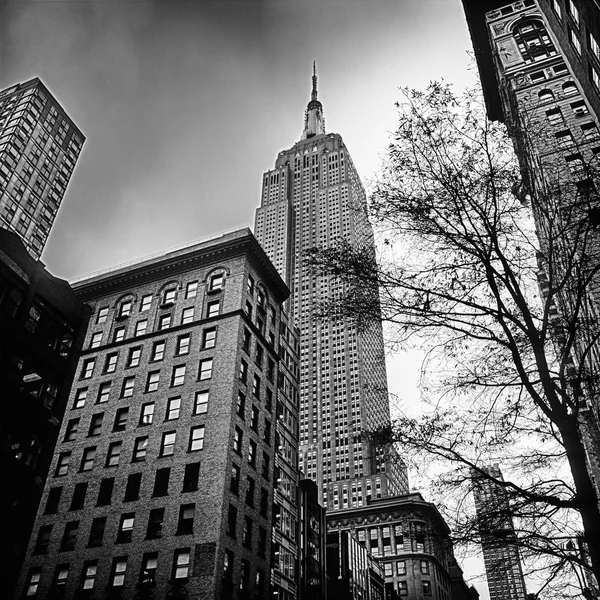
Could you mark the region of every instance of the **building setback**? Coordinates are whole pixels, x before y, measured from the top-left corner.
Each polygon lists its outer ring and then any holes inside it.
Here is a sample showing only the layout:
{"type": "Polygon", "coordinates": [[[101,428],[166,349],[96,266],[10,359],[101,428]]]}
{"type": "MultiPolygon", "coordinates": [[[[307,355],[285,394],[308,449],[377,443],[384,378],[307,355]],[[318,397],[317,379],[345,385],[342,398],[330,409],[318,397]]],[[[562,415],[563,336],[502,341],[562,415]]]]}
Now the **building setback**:
{"type": "Polygon", "coordinates": [[[92,306],[93,314],[52,466],[20,581],[19,595],[44,598],[51,591],[70,599],[85,594],[127,597],[238,599],[267,597],[270,584],[275,470],[281,466],[275,450],[275,422],[280,403],[287,405],[298,396],[293,367],[280,367],[282,304],[290,293],[249,230],[245,229],[75,282],[77,296],[92,306]]]}
{"type": "Polygon", "coordinates": [[[3,592],[11,597],[25,553],[44,486],[82,345],[90,310],[75,297],[68,283],[51,275],[40,261],[33,259],[16,233],[0,228],[0,364],[0,386],[3,402],[2,423],[0,429],[0,468],[4,482],[0,505],[5,521],[2,537],[2,558],[3,592]]]}
{"type": "Polygon", "coordinates": [[[322,106],[317,97],[317,78],[314,70],[312,94],[306,111],[304,128],[300,142],[278,154],[275,167],[263,175],[261,206],[256,210],[255,235],[290,288],[289,313],[300,330],[300,466],[304,473],[318,484],[319,500],[329,511],[364,505],[367,499],[409,491],[406,470],[399,457],[373,447],[360,433],[390,422],[389,405],[381,324],[375,324],[366,331],[359,331],[352,319],[335,316],[323,321],[314,315],[315,308],[323,301],[333,301],[344,290],[335,277],[313,273],[304,262],[307,250],[316,246],[323,248],[333,247],[339,239],[375,251],[372,228],[365,214],[366,198],[364,189],[340,134],[326,134],[322,106]]]}
{"type": "Polygon", "coordinates": [[[85,138],[55,98],[38,78],[0,90],[0,225],[18,233],[24,241],[29,252],[36,258],[40,257],[82,148],[85,138]]]}

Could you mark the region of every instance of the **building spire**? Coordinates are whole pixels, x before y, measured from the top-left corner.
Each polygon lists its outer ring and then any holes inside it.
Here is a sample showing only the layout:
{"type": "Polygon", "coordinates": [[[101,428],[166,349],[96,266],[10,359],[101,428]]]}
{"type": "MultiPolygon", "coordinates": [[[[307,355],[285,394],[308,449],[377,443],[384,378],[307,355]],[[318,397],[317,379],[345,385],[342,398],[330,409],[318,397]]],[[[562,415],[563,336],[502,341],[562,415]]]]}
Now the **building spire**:
{"type": "Polygon", "coordinates": [[[309,101],[305,114],[305,121],[304,128],[301,139],[303,140],[325,133],[325,124],[322,105],[317,98],[317,82],[316,61],[313,61],[312,89],[310,103],[309,101]]]}

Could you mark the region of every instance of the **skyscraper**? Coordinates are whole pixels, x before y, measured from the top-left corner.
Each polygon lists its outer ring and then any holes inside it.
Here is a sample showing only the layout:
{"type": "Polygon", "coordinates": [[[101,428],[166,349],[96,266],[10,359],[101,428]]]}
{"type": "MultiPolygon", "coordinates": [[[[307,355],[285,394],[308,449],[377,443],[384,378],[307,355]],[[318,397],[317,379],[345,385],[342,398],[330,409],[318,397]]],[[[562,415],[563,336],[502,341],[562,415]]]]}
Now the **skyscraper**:
{"type": "Polygon", "coordinates": [[[30,253],[36,258],[40,257],[83,145],[85,138],[58,102],[38,78],[0,90],[0,226],[13,230],[20,235],[30,253]]]}
{"type": "MultiPolygon", "coordinates": [[[[489,480],[473,475],[473,489],[478,520],[480,526],[481,540],[490,600],[526,600],[526,592],[518,548],[509,542],[515,535],[508,499],[504,490],[489,480]]],[[[489,474],[499,480],[503,480],[501,470],[496,465],[485,469],[489,474]]]]}
{"type": "Polygon", "coordinates": [[[334,246],[338,240],[375,250],[373,231],[365,213],[366,201],[365,192],[341,135],[326,132],[322,103],[318,100],[316,67],[313,67],[311,99],[306,109],[304,127],[300,141],[278,155],[275,166],[263,175],[261,206],[256,211],[255,235],[290,288],[289,312],[300,329],[300,465],[306,475],[318,484],[320,501],[330,510],[361,506],[370,498],[409,492],[406,471],[401,463],[361,438],[361,433],[390,421],[382,327],[377,324],[362,332],[350,318],[338,317],[322,320],[313,313],[320,302],[333,300],[343,291],[342,284],[333,277],[312,272],[304,262],[307,250],[316,246],[326,248],[334,246]]]}

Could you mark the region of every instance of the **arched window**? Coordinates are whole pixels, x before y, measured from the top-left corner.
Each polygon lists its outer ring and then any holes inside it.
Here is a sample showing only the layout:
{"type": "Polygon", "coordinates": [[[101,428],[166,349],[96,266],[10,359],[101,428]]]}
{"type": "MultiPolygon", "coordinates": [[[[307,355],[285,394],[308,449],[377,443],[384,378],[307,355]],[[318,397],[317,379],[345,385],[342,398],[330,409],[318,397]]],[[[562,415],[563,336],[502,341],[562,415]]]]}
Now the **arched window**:
{"type": "Polygon", "coordinates": [[[547,89],[543,89],[538,93],[539,101],[542,103],[549,102],[553,100],[554,98],[554,94],[551,90],[547,89]]]}
{"type": "Polygon", "coordinates": [[[570,81],[563,84],[562,88],[565,95],[569,96],[574,95],[578,93],[578,90],[576,85],[574,82],[570,81]]]}
{"type": "Polygon", "coordinates": [[[556,50],[544,26],[541,21],[534,19],[526,19],[518,23],[515,27],[513,31],[514,36],[520,51],[525,61],[529,63],[543,59],[556,54],[556,50]]]}

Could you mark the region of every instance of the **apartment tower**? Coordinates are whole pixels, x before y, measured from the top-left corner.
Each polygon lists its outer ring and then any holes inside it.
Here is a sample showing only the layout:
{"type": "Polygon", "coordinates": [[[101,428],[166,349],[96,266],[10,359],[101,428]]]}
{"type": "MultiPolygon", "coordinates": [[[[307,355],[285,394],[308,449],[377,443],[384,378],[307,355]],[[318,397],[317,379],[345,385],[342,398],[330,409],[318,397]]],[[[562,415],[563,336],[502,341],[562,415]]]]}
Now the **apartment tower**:
{"type": "Polygon", "coordinates": [[[381,324],[375,324],[365,331],[359,331],[354,322],[346,317],[319,319],[314,310],[321,302],[332,301],[344,291],[341,283],[332,276],[313,273],[304,262],[307,250],[314,247],[331,248],[340,240],[375,251],[373,232],[365,213],[366,203],[365,192],[341,135],[326,132],[322,103],[318,100],[316,67],[313,67],[311,99],[307,106],[301,139],[289,149],[279,153],[274,168],[263,175],[261,206],[256,210],[255,235],[291,290],[288,311],[300,330],[300,467],[318,486],[320,501],[329,511],[363,505],[367,499],[408,492],[408,485],[405,467],[391,449],[386,453],[361,438],[361,433],[388,422],[390,415],[381,324]]]}
{"type": "Polygon", "coordinates": [[[10,229],[20,235],[33,257],[38,259],[41,255],[80,153],[85,139],[81,132],[69,117],[59,103],[38,78],[0,90],[0,226],[10,229]]]}

